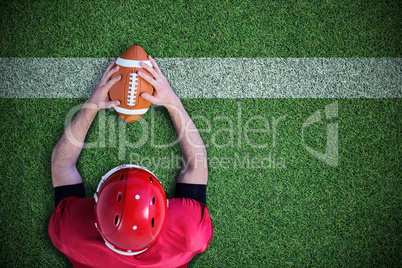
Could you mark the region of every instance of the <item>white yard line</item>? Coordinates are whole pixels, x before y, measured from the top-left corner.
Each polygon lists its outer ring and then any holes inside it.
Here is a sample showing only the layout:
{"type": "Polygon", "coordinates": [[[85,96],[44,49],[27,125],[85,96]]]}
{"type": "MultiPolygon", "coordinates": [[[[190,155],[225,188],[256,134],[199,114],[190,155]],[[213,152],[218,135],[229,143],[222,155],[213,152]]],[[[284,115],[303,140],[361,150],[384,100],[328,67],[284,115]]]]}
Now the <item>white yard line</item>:
{"type": "MultiPolygon", "coordinates": [[[[156,60],[167,77],[178,96],[182,98],[398,98],[402,97],[402,58],[397,58],[157,58],[156,60]]],[[[0,72],[1,76],[0,93],[1,98],[88,98],[113,58],[0,58],[0,72]]]]}

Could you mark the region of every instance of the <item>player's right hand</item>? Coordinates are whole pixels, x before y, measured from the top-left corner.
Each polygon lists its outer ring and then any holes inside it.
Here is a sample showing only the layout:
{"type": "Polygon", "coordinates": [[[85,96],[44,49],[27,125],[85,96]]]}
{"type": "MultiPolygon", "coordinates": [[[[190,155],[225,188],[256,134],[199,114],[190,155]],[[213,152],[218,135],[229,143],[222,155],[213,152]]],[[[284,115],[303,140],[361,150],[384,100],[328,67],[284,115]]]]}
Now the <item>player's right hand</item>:
{"type": "Polygon", "coordinates": [[[151,95],[147,93],[142,93],[141,97],[150,102],[156,105],[162,105],[166,107],[169,106],[176,106],[180,100],[172,89],[166,77],[162,73],[159,67],[154,59],[150,56],[148,56],[149,59],[153,66],[153,67],[148,66],[147,64],[141,63],[141,66],[153,76],[151,77],[143,72],[138,71],[138,75],[145,80],[154,87],[154,93],[155,94],[151,95]]]}

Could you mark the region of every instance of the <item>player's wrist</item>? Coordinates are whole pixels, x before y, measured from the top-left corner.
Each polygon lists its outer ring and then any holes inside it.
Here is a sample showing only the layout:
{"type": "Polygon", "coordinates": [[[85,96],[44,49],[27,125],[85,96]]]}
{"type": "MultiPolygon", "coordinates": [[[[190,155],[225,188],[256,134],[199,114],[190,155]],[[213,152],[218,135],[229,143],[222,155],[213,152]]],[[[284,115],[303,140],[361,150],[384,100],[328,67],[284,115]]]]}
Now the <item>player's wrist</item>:
{"type": "Polygon", "coordinates": [[[101,108],[102,105],[99,103],[93,100],[91,96],[84,104],[82,108],[83,109],[90,109],[94,111],[94,112],[98,112],[101,108]]]}
{"type": "Polygon", "coordinates": [[[173,99],[166,104],[164,105],[166,109],[170,112],[174,110],[176,110],[182,106],[182,104],[180,100],[176,95],[173,99]]]}

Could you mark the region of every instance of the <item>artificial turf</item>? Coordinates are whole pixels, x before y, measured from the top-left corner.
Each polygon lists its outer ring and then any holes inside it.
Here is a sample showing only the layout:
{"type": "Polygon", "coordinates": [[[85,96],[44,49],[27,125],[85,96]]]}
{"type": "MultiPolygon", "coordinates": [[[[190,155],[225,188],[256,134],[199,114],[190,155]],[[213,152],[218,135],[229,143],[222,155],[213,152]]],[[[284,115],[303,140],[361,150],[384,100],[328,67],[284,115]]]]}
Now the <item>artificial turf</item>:
{"type": "MultiPolygon", "coordinates": [[[[398,99],[183,99],[184,106],[193,118],[207,146],[210,170],[207,200],[214,226],[214,238],[205,253],[196,255],[189,267],[366,266],[401,267],[401,204],[400,153],[401,105],[398,99]],[[306,150],[306,145],[323,153],[326,148],[326,125],[338,123],[338,164],[334,167],[316,158],[306,150]],[[338,116],[309,126],[302,135],[303,122],[319,109],[325,115],[325,106],[338,102],[338,116]],[[247,123],[251,131],[245,133],[247,123]]],[[[401,1],[249,1],[27,1],[0,2],[0,57],[102,57],[115,58],[133,43],[140,44],[155,58],[180,57],[401,57],[401,1]]],[[[50,169],[51,152],[64,130],[67,116],[72,109],[86,100],[80,99],[0,99],[0,133],[1,137],[0,174],[0,267],[67,267],[71,265],[66,257],[53,247],[47,233],[48,220],[54,208],[50,169]]],[[[129,162],[146,165],[162,180],[168,196],[172,197],[175,179],[178,173],[181,154],[169,116],[163,108],[154,107],[138,123],[125,125],[113,111],[100,112],[87,136],[87,147],[82,152],[78,164],[89,198],[93,194],[102,175],[115,166],[129,162]]],[[[394,75],[397,84],[400,72],[394,75]]]]}
{"type": "MultiPolygon", "coordinates": [[[[214,226],[214,238],[206,252],[192,260],[191,267],[320,266],[396,266],[400,261],[400,206],[401,202],[399,126],[401,122],[400,103],[398,99],[183,99],[184,106],[193,118],[207,147],[210,170],[207,200],[214,226]],[[334,102],[338,103],[338,117],[326,122],[321,122],[304,133],[306,144],[320,151],[325,151],[326,124],[337,122],[339,129],[339,163],[335,168],[315,158],[304,147],[301,135],[302,123],[313,113],[334,102]],[[273,119],[282,118],[276,126],[276,135],[273,139],[273,119]],[[252,132],[257,128],[262,132],[252,132]]],[[[1,257],[2,266],[15,267],[31,266],[64,267],[70,262],[52,246],[47,234],[47,224],[53,209],[53,196],[50,171],[50,159],[52,150],[62,133],[67,116],[72,109],[86,100],[80,99],[0,99],[2,144],[1,149],[0,211],[2,236],[1,257]]],[[[154,171],[163,183],[168,197],[172,197],[175,180],[180,168],[181,155],[174,129],[165,108],[153,107],[138,124],[125,124],[113,110],[99,113],[90,129],[78,164],[87,192],[87,197],[92,197],[99,180],[109,169],[124,163],[139,163],[154,171]]]]}
{"type": "Polygon", "coordinates": [[[368,0],[364,1],[337,0],[321,1],[253,1],[249,0],[235,1],[217,1],[213,0],[193,1],[99,1],[25,1],[18,0],[0,2],[0,36],[1,44],[0,57],[114,57],[121,54],[130,44],[138,43],[154,57],[344,57],[399,57],[401,53],[401,42],[400,33],[401,25],[401,1],[368,0]]]}

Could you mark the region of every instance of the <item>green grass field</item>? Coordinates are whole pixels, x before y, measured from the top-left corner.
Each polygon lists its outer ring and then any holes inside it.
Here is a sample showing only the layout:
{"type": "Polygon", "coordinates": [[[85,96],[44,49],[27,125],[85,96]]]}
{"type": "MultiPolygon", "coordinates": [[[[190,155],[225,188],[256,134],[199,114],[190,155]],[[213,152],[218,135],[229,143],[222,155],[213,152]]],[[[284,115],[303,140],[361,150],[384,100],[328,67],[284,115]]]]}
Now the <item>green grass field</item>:
{"type": "Polygon", "coordinates": [[[0,57],[114,57],[121,54],[131,43],[139,43],[152,57],[399,57],[401,53],[401,19],[400,15],[401,5],[400,1],[376,1],[372,0],[360,1],[341,0],[317,1],[253,1],[249,0],[223,1],[206,0],[202,1],[181,0],[177,1],[157,1],[153,3],[138,0],[122,1],[48,1],[9,1],[1,3],[0,32],[2,49],[0,53],[0,57]]]}
{"type": "MultiPolygon", "coordinates": [[[[214,237],[206,252],[195,257],[188,267],[267,267],[310,266],[401,267],[401,181],[400,169],[401,149],[400,134],[402,115],[400,99],[318,99],[182,99],[183,104],[199,129],[207,147],[210,173],[207,200],[214,226],[214,237]],[[326,126],[338,123],[338,163],[334,168],[307,151],[306,147],[325,153],[327,136],[326,126]],[[325,108],[337,102],[337,115],[329,119],[323,116],[323,120],[302,130],[304,122],[318,110],[325,114],[325,108]]],[[[131,43],[141,44],[153,57],[401,57],[401,3],[395,1],[256,1],[165,1],[150,4],[140,1],[41,1],[33,2],[12,1],[0,4],[0,57],[118,57],[131,43]]],[[[68,114],[86,99],[4,99],[0,100],[0,129],[1,141],[0,170],[0,228],[1,232],[0,267],[70,267],[70,261],[52,245],[47,233],[48,221],[54,208],[50,169],[51,152],[64,130],[68,114]]],[[[139,123],[125,125],[113,110],[100,112],[90,129],[78,165],[88,196],[92,197],[101,176],[113,167],[126,163],[142,164],[154,172],[163,183],[168,197],[172,197],[175,180],[180,168],[181,153],[173,126],[165,109],[154,106],[139,123]]]]}

